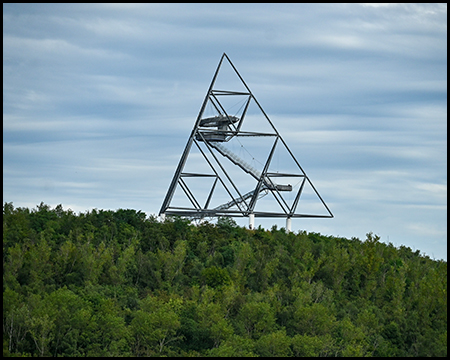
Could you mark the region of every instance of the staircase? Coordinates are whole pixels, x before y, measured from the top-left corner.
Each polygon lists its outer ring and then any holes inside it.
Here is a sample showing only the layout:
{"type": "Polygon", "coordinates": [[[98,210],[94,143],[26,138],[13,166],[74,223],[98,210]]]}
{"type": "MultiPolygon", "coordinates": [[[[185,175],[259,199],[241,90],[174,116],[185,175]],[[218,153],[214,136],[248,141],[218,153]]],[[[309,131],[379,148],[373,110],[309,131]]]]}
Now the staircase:
{"type": "MultiPolygon", "coordinates": [[[[208,142],[214,148],[222,155],[238,166],[247,173],[254,177],[258,182],[261,178],[261,172],[256,169],[233,153],[220,143],[218,142],[208,142]]],[[[281,185],[277,184],[267,176],[264,176],[262,185],[260,188],[260,198],[264,196],[268,193],[268,190],[288,191],[292,191],[292,185],[281,185]],[[263,195],[261,193],[264,191],[263,195]]],[[[250,198],[254,195],[256,189],[245,194],[240,198],[234,199],[227,203],[220,205],[213,210],[221,210],[228,209],[233,206],[237,205],[250,198]]]]}
{"type": "Polygon", "coordinates": [[[216,142],[210,142],[209,144],[215,148],[225,157],[226,157],[236,165],[240,167],[246,172],[253,176],[255,179],[259,180],[261,176],[261,173],[256,169],[233,153],[220,143],[216,142]]]}

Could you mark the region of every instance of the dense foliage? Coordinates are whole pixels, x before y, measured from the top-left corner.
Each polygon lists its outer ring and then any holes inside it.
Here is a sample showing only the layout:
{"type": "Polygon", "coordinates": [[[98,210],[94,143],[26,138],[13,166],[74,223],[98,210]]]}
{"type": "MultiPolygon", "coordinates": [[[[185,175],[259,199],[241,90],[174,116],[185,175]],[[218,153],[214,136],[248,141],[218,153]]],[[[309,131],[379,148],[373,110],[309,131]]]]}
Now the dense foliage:
{"type": "Polygon", "coordinates": [[[407,247],[381,243],[378,236],[369,233],[365,241],[321,235],[317,233],[286,233],[283,228],[249,230],[239,227],[229,218],[220,218],[216,226],[207,222],[195,226],[181,218],[170,218],[161,223],[139,211],[122,209],[115,211],[94,210],[77,214],[59,205],[53,209],[42,203],[34,209],[14,208],[13,203],[5,203],[3,210],[3,354],[9,356],[346,356],[447,356],[447,262],[433,260],[407,247]]]}

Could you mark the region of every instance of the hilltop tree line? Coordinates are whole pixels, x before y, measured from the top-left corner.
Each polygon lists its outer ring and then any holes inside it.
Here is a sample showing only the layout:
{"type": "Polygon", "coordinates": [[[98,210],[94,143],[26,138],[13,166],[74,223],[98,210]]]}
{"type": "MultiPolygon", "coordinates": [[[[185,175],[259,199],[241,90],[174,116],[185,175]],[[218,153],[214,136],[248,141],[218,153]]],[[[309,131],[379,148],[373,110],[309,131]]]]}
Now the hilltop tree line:
{"type": "Polygon", "coordinates": [[[447,356],[447,262],[434,260],[408,247],[382,243],[377,235],[369,233],[364,241],[304,232],[288,233],[282,228],[248,230],[238,226],[231,218],[220,218],[215,225],[208,222],[194,225],[182,218],[168,218],[163,222],[142,212],[129,209],[89,211],[77,214],[58,205],[54,208],[42,203],[33,209],[16,207],[5,201],[3,210],[3,356],[447,356]]]}

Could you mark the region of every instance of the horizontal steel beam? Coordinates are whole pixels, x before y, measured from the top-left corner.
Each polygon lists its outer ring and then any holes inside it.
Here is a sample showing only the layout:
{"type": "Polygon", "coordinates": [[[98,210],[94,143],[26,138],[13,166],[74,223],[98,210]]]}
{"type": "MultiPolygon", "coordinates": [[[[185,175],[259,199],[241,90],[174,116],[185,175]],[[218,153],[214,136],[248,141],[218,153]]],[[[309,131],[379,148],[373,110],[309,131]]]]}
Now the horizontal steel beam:
{"type": "Polygon", "coordinates": [[[250,132],[246,131],[239,131],[221,130],[213,129],[215,130],[202,128],[197,131],[197,133],[207,133],[220,134],[224,136],[231,136],[229,135],[238,136],[278,136],[277,134],[273,133],[250,132]]]}
{"type": "Polygon", "coordinates": [[[297,174],[279,173],[269,173],[269,171],[266,175],[269,177],[305,177],[305,175],[303,174],[297,174]]]}
{"type": "MultiPolygon", "coordinates": [[[[230,215],[243,217],[247,217],[248,213],[240,211],[228,210],[213,211],[209,210],[198,210],[186,208],[172,207],[174,208],[167,209],[165,213],[167,215],[175,215],[189,217],[200,217],[198,216],[208,217],[225,216],[230,215]],[[174,209],[180,209],[178,210],[172,210],[174,209]]],[[[255,217],[266,218],[284,218],[288,217],[295,218],[333,218],[333,215],[323,215],[301,214],[294,214],[289,216],[285,213],[261,212],[253,212],[255,217]]]]}
{"type": "Polygon", "coordinates": [[[182,173],[181,172],[180,177],[218,177],[217,175],[213,174],[208,174],[192,173],[182,173]]]}
{"type": "Polygon", "coordinates": [[[227,90],[212,90],[212,93],[215,95],[247,95],[247,96],[252,94],[245,92],[225,91],[227,90]]]}

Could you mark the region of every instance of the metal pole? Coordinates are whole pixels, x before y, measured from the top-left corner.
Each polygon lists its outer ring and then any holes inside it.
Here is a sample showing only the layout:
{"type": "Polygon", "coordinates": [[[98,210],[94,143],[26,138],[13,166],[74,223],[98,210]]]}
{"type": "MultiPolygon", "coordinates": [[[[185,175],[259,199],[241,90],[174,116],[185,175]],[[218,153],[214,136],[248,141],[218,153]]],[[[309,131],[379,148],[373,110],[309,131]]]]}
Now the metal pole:
{"type": "Polygon", "coordinates": [[[291,219],[292,218],[288,217],[286,219],[286,231],[287,233],[291,232],[291,219]]]}
{"type": "Polygon", "coordinates": [[[256,216],[252,213],[250,213],[249,216],[249,229],[252,230],[254,229],[255,217],[256,216]]]}
{"type": "Polygon", "coordinates": [[[192,145],[193,140],[196,133],[203,113],[207,103],[220,68],[224,58],[226,56],[224,52],[221,58],[214,75],[207,93],[199,113],[194,127],[192,131],[181,158],[167,193],[159,213],[160,214],[164,213],[169,206],[175,191],[175,189],[185,164],[192,145]]]}

